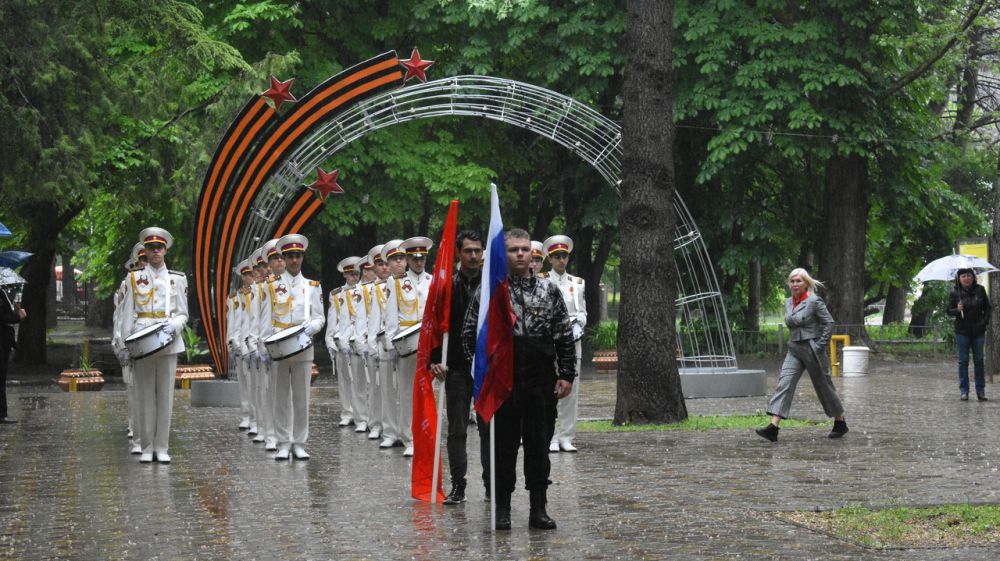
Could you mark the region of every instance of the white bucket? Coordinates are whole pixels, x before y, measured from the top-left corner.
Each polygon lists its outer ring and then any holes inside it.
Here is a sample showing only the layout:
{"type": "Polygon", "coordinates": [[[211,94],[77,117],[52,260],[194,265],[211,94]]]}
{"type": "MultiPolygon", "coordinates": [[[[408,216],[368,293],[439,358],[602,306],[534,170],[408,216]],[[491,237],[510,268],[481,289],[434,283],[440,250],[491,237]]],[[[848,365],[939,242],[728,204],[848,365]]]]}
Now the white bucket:
{"type": "Polygon", "coordinates": [[[863,376],[867,375],[870,349],[863,346],[848,346],[843,348],[842,373],[844,377],[850,377],[863,376]]]}

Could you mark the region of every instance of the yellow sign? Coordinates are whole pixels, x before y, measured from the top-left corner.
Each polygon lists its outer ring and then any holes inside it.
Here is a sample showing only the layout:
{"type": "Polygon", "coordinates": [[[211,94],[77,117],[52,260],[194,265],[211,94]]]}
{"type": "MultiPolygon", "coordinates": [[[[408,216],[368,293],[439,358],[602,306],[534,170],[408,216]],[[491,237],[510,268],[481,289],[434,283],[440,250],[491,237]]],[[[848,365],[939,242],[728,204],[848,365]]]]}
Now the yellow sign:
{"type": "MultiPolygon", "coordinates": [[[[958,249],[960,254],[978,257],[988,261],[989,259],[988,243],[958,242],[958,249]]],[[[977,276],[977,283],[984,286],[987,292],[989,292],[989,279],[988,274],[982,274],[977,276]]]]}

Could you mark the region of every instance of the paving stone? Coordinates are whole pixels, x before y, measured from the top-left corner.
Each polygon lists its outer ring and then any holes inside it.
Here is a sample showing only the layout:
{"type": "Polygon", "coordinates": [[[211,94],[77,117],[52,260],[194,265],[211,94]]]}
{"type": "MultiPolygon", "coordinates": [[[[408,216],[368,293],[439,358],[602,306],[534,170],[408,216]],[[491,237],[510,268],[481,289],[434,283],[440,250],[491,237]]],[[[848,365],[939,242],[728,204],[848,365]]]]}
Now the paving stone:
{"type": "MultiPolygon", "coordinates": [[[[309,462],[277,462],[236,428],[239,412],[230,408],[192,408],[188,391],[176,391],[170,465],[140,465],[128,452],[125,393],[112,383],[102,392],[69,394],[32,384],[10,388],[10,410],[20,423],[0,427],[0,560],[74,560],[473,559],[582,559],[937,560],[998,558],[1000,548],[869,550],[777,520],[774,511],[828,509],[856,503],[873,507],[961,502],[1000,502],[1000,402],[959,402],[953,361],[913,365],[875,360],[871,376],[835,380],[844,401],[851,432],[841,440],[827,439],[828,426],[783,429],[778,443],[765,442],[750,431],[677,431],[650,433],[582,433],[576,438],[579,454],[553,454],[549,512],[560,524],[554,533],[527,529],[527,493],[521,488],[513,495],[513,531],[495,534],[489,530],[489,505],[483,501],[477,444],[470,442],[469,502],[457,507],[433,507],[409,499],[409,463],[400,449],[382,450],[362,435],[340,428],[336,387],[326,372],[312,389],[309,462]]],[[[581,417],[610,419],[614,408],[614,376],[591,373],[584,377],[581,417]]],[[[687,400],[690,414],[751,414],[766,407],[767,397],[687,400]]],[[[791,412],[797,417],[824,420],[810,383],[802,380],[791,412]]],[[[765,365],[773,391],[777,361],[765,365]]]]}

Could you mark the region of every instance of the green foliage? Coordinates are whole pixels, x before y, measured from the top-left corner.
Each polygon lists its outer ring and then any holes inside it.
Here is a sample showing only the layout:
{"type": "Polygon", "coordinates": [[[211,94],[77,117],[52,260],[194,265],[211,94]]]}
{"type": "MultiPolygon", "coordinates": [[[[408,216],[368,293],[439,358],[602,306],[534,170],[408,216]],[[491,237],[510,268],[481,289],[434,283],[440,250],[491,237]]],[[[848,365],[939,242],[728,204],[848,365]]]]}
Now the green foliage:
{"type": "Polygon", "coordinates": [[[185,346],[185,364],[192,364],[196,358],[206,355],[210,352],[202,347],[202,337],[197,334],[190,326],[186,326],[182,332],[182,336],[185,346]]]}
{"type": "Polygon", "coordinates": [[[611,320],[600,321],[595,327],[588,329],[588,341],[594,350],[601,351],[612,351],[617,349],[617,336],[618,322],[611,320]]]}
{"type": "Polygon", "coordinates": [[[81,346],[81,352],[78,361],[78,368],[85,373],[89,373],[93,368],[93,364],[90,357],[90,344],[89,340],[84,340],[81,346]]]}

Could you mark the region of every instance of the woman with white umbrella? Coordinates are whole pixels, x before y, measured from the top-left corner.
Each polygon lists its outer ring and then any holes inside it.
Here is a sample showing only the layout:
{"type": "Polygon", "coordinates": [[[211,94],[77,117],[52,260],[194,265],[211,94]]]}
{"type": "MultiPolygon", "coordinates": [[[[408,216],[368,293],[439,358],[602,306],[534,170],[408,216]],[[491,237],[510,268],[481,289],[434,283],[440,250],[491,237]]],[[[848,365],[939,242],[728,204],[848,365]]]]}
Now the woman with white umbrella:
{"type": "Polygon", "coordinates": [[[958,366],[960,397],[962,401],[968,401],[969,384],[968,371],[970,346],[973,354],[976,396],[979,401],[987,401],[985,389],[984,345],[986,328],[990,318],[991,305],[985,289],[977,283],[973,268],[963,268],[958,270],[955,279],[955,288],[950,295],[947,314],[955,318],[955,330],[958,349],[958,366]]]}

